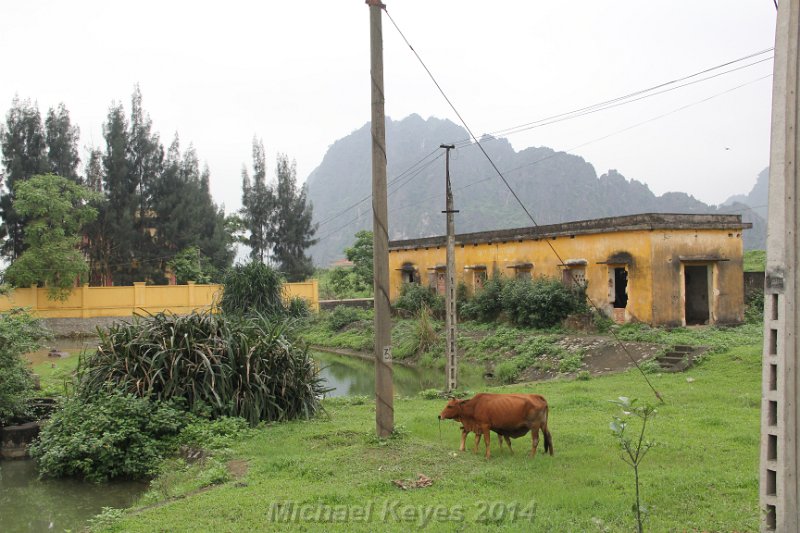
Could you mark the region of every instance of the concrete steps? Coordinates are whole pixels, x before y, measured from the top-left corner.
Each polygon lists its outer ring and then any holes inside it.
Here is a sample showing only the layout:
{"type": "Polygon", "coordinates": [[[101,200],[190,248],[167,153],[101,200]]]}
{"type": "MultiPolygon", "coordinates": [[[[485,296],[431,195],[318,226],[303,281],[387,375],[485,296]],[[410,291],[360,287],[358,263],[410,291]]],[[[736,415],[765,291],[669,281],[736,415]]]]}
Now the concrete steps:
{"type": "Polygon", "coordinates": [[[685,371],[693,365],[696,357],[707,349],[703,347],[697,347],[685,345],[675,345],[669,350],[655,359],[661,367],[663,372],[670,373],[685,371]]]}

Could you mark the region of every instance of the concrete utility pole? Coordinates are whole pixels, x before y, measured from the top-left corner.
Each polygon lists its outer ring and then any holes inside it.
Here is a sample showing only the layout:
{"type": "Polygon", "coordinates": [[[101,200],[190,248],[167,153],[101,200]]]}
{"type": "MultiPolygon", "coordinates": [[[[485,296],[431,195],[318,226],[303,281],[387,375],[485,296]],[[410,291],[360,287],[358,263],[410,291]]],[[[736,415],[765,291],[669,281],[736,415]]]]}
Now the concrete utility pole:
{"type": "Polygon", "coordinates": [[[455,248],[454,213],[459,212],[454,210],[449,169],[450,150],[455,149],[454,145],[443,145],[439,147],[446,149],[446,210],[442,212],[446,214],[447,243],[446,250],[446,273],[445,296],[446,320],[446,392],[452,392],[457,386],[457,374],[458,370],[457,357],[457,328],[456,305],[455,258],[455,248]]]}
{"type": "Polygon", "coordinates": [[[798,171],[799,140],[797,131],[800,88],[798,77],[799,64],[798,45],[800,38],[800,0],[780,0],[778,10],[774,64],[766,277],[765,281],[764,348],[763,352],[760,489],[761,527],[763,531],[800,532],[798,497],[800,492],[798,406],[800,399],[800,382],[797,328],[800,291],[797,275],[800,248],[798,228],[798,194],[800,190],[798,171]]]}
{"type": "Polygon", "coordinates": [[[389,286],[387,184],[383,74],[382,28],[382,9],[386,7],[378,0],[366,0],[370,13],[371,91],[372,174],[373,242],[374,284],[374,327],[375,333],[374,344],[376,405],[376,432],[381,439],[390,436],[393,431],[393,391],[389,286]]]}

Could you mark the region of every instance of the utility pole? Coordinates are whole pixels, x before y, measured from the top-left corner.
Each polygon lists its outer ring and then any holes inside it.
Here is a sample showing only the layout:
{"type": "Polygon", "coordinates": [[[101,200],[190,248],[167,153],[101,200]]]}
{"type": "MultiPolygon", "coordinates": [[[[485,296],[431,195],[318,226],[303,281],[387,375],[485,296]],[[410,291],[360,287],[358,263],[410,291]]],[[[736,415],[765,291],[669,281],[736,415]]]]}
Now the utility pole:
{"type": "Polygon", "coordinates": [[[446,273],[445,296],[446,320],[446,392],[452,392],[457,386],[457,374],[458,370],[457,351],[456,285],[455,280],[455,250],[454,213],[459,212],[454,210],[449,168],[450,150],[455,149],[454,145],[443,145],[439,147],[446,150],[446,210],[442,212],[446,214],[447,243],[446,250],[446,273]]]}
{"type": "Polygon", "coordinates": [[[389,287],[387,183],[383,73],[382,24],[382,10],[386,6],[379,0],[366,0],[370,13],[371,91],[372,174],[373,242],[374,284],[374,349],[376,405],[376,431],[379,438],[389,437],[393,432],[393,391],[389,287]]]}
{"type": "Polygon", "coordinates": [[[800,192],[800,176],[798,172],[798,157],[800,153],[800,138],[797,131],[800,93],[798,42],[800,38],[800,0],[781,0],[778,4],[773,82],[766,279],[765,284],[764,329],[760,474],[761,531],[800,532],[800,506],[797,501],[800,490],[800,433],[798,425],[798,403],[800,399],[800,362],[797,329],[800,289],[797,270],[800,263],[798,196],[800,192]]]}

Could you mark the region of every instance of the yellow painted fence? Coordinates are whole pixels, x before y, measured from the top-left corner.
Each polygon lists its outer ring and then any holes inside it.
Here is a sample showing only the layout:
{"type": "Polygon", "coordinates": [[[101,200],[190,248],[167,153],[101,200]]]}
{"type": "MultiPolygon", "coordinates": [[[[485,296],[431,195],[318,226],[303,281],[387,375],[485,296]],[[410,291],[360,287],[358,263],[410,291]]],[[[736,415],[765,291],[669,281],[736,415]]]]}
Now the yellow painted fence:
{"type": "MultiPolygon", "coordinates": [[[[168,311],[178,314],[185,314],[195,310],[208,309],[221,294],[223,287],[217,284],[197,284],[190,282],[186,285],[158,286],[135,282],[133,286],[117,287],[92,287],[85,285],[74,289],[65,301],[49,301],[47,288],[27,288],[15,289],[8,295],[0,297],[0,313],[15,307],[26,307],[41,318],[76,318],[119,317],[130,316],[136,313],[153,313],[168,311]]],[[[285,298],[300,297],[307,301],[311,310],[319,311],[318,283],[316,279],[305,282],[284,284],[284,294],[285,298]]]]}

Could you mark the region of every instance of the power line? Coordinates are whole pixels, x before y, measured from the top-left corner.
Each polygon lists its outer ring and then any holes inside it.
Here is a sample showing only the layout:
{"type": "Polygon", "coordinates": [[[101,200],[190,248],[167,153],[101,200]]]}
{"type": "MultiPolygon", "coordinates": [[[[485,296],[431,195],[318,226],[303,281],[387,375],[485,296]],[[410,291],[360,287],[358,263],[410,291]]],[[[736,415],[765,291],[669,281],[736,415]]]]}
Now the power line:
{"type": "MultiPolygon", "coordinates": [[[[488,154],[476,137],[469,126],[444,92],[424,62],[411,45],[392,17],[384,7],[387,16],[403,39],[412,51],[431,79],[439,91],[463,125],[492,167],[520,206],[534,225],[538,226],[534,218],[488,154]]],[[[611,332],[615,339],[629,358],[637,368],[651,389],[659,400],[663,402],[661,395],[655,388],[636,360],[627,349],[612,330],[611,332]]],[[[548,245],[558,260],[561,265],[565,263],[549,240],[544,240],[548,245]]],[[[595,304],[587,294],[587,299],[592,306],[599,311],[599,307],[595,304]]]]}

